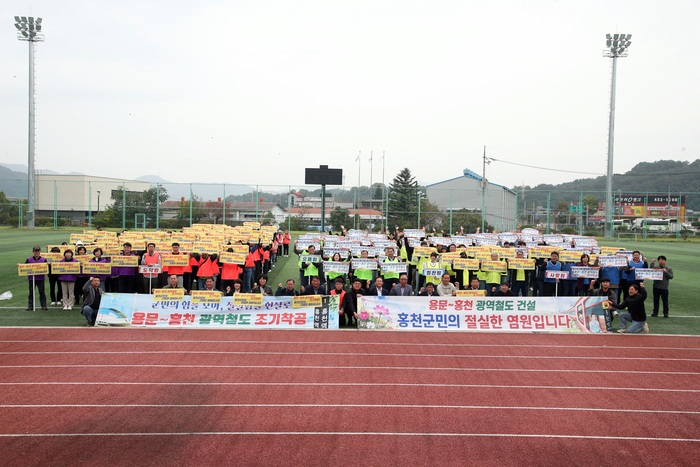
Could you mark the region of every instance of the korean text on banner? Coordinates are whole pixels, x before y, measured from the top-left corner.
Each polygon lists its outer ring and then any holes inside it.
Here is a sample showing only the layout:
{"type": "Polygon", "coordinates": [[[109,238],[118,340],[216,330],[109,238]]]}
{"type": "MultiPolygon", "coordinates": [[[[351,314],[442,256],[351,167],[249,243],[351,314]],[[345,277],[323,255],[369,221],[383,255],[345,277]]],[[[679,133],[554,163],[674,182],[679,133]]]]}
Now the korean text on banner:
{"type": "Polygon", "coordinates": [[[378,269],[377,261],[373,259],[368,259],[352,258],[352,267],[355,269],[374,270],[378,269]]]}
{"type": "Polygon", "coordinates": [[[153,294],[153,302],[157,303],[165,301],[183,301],[185,289],[169,288],[163,289],[154,289],[153,294]]]}
{"type": "Polygon", "coordinates": [[[508,269],[514,269],[535,270],[535,259],[516,258],[512,258],[508,260],[508,269]]]}
{"type": "Polygon", "coordinates": [[[251,306],[258,307],[262,306],[263,300],[262,294],[242,293],[238,293],[233,296],[233,301],[234,305],[241,306],[251,306]]]}
{"type": "Polygon", "coordinates": [[[407,273],[407,263],[398,262],[394,263],[390,262],[388,263],[384,262],[380,264],[382,274],[393,273],[407,273]]]}
{"type": "Polygon", "coordinates": [[[195,304],[216,304],[221,303],[222,293],[218,291],[202,290],[191,290],[191,302],[195,304]]]}
{"type": "Polygon", "coordinates": [[[600,266],[607,267],[621,267],[628,266],[628,259],[624,256],[599,256],[598,258],[600,266]]]}
{"type": "Polygon", "coordinates": [[[111,267],[138,267],[138,256],[115,256],[111,258],[111,267]]]}
{"type": "Polygon", "coordinates": [[[349,273],[349,268],[350,264],[347,262],[341,262],[325,261],[323,264],[323,268],[324,272],[329,273],[338,273],[345,274],[349,273]]]}
{"type": "Polygon", "coordinates": [[[183,266],[188,266],[189,262],[189,255],[179,254],[180,255],[167,254],[163,254],[162,257],[162,262],[163,266],[170,266],[174,267],[183,266]]]}
{"type": "Polygon", "coordinates": [[[459,297],[469,296],[472,297],[485,297],[486,295],[486,290],[457,290],[456,292],[456,296],[459,297]]]}
{"type": "Polygon", "coordinates": [[[247,260],[248,253],[232,252],[223,252],[219,257],[219,262],[226,264],[236,264],[241,265],[245,264],[246,258],[247,260]]]}
{"type": "Polygon", "coordinates": [[[588,278],[597,279],[599,275],[599,268],[579,266],[581,267],[573,266],[571,268],[571,278],[588,278]]]}
{"type": "Polygon", "coordinates": [[[661,269],[639,268],[641,269],[635,269],[635,275],[636,279],[643,280],[647,279],[650,280],[663,280],[663,270],[661,269]]]}
{"type": "Polygon", "coordinates": [[[462,258],[457,258],[453,260],[452,267],[453,269],[462,270],[479,270],[480,266],[480,262],[478,259],[462,258]]]}
{"type": "Polygon", "coordinates": [[[112,268],[111,263],[99,262],[101,263],[94,262],[82,263],[82,275],[111,275],[111,270],[112,268]]]}
{"type": "Polygon", "coordinates": [[[313,307],[321,306],[322,302],[322,295],[308,295],[304,296],[293,296],[292,308],[296,308],[313,307]]]}
{"type": "Polygon", "coordinates": [[[51,274],[80,274],[81,267],[81,263],[77,262],[59,262],[55,263],[51,263],[51,274]]]}
{"type": "Polygon", "coordinates": [[[609,310],[605,305],[606,297],[514,297],[510,298],[478,297],[440,297],[428,300],[416,300],[411,297],[385,297],[363,296],[358,299],[359,329],[364,330],[375,330],[379,329],[401,331],[429,330],[434,331],[476,331],[491,330],[517,332],[548,331],[576,333],[601,333],[612,332],[609,310]]]}
{"type": "Polygon", "coordinates": [[[292,297],[270,297],[257,295],[263,299],[260,306],[245,305],[241,306],[233,304],[233,297],[223,297],[217,304],[203,304],[193,303],[190,296],[184,296],[184,301],[166,300],[154,303],[152,295],[142,294],[117,294],[108,293],[103,294],[96,322],[97,326],[138,327],[186,327],[244,329],[338,329],[338,317],[339,303],[338,296],[323,296],[321,306],[292,309],[292,297]]]}
{"type": "Polygon", "coordinates": [[[506,262],[500,261],[482,261],[481,266],[481,271],[489,271],[505,273],[507,270],[507,266],[506,262]]]}
{"type": "Polygon", "coordinates": [[[21,276],[48,274],[49,272],[49,263],[29,263],[27,264],[18,264],[18,275],[21,276]]]}
{"type": "Polygon", "coordinates": [[[567,271],[546,271],[544,276],[548,279],[560,279],[564,280],[569,278],[569,272],[567,271]]]}

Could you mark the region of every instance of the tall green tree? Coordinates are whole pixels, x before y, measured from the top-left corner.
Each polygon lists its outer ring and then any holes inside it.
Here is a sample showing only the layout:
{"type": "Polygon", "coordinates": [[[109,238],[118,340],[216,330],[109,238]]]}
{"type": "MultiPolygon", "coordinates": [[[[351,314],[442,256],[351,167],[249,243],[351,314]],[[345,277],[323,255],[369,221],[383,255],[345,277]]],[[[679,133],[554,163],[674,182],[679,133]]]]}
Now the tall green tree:
{"type": "MultiPolygon", "coordinates": [[[[208,213],[206,206],[198,196],[194,195],[192,199],[192,223],[199,223],[207,217],[208,213]]],[[[177,220],[183,222],[189,222],[190,216],[190,200],[180,201],[177,214],[177,220]]]]}
{"type": "Polygon", "coordinates": [[[167,189],[162,186],[157,187],[152,187],[142,192],[128,191],[124,192],[121,187],[112,191],[112,205],[107,208],[103,217],[114,220],[121,219],[123,214],[125,213],[126,220],[134,220],[136,214],[146,214],[146,227],[154,227],[156,224],[156,219],[158,210],[157,206],[169,199],[167,189]]]}
{"type": "Polygon", "coordinates": [[[388,209],[389,213],[389,226],[397,225],[403,228],[407,227],[412,228],[415,223],[414,219],[412,223],[412,214],[414,211],[414,206],[417,206],[419,189],[418,184],[408,168],[404,168],[394,178],[390,185],[388,209]]]}
{"type": "Polygon", "coordinates": [[[348,228],[352,228],[352,220],[348,210],[338,207],[336,207],[330,214],[330,224],[335,231],[339,231],[342,225],[348,228]]]}

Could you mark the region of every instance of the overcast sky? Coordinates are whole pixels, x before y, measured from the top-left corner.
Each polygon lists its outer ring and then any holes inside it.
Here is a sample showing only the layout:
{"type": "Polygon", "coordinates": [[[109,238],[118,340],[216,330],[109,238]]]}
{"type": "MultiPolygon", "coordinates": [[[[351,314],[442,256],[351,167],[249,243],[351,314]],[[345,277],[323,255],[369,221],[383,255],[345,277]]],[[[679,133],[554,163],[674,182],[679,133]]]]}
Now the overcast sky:
{"type": "MultiPolygon", "coordinates": [[[[305,168],[323,164],[343,168],[347,186],[357,185],[360,150],[362,185],[370,184],[370,151],[374,151],[373,182],[382,181],[382,151],[386,153],[386,183],[407,166],[422,183],[433,183],[461,175],[465,167],[480,173],[483,145],[494,159],[565,170],[603,174],[606,168],[611,59],[602,58],[606,33],[632,33],[629,57],[618,60],[614,172],[626,172],[638,162],[668,159],[692,161],[700,157],[700,32],[700,4],[697,0],[643,1],[381,1],[142,1],[5,0],[0,7],[0,163],[27,163],[28,44],[15,39],[14,15],[42,16],[46,41],[36,46],[37,120],[36,168],[133,179],[150,173],[175,182],[216,182],[302,186],[305,168]]],[[[487,179],[507,186],[568,181],[590,175],[530,169],[494,161],[487,169],[487,179]]]]}

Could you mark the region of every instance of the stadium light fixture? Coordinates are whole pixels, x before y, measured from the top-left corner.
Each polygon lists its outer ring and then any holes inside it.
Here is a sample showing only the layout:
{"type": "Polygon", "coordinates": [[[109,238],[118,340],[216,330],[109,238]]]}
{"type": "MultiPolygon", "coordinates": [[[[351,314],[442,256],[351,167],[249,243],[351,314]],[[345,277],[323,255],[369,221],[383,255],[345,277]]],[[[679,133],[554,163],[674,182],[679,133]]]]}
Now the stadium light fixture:
{"type": "Polygon", "coordinates": [[[615,112],[616,76],[617,58],[628,56],[628,50],[631,44],[631,34],[614,34],[611,38],[611,34],[606,34],[606,48],[603,52],[604,57],[612,58],[612,71],[610,101],[608,141],[608,158],[606,188],[605,228],[604,230],[605,238],[612,239],[613,212],[612,193],[613,165],[614,130],[615,112]]]}
{"type": "Polygon", "coordinates": [[[35,169],[34,165],[35,153],[35,109],[36,105],[35,96],[34,46],[35,42],[44,42],[44,34],[40,33],[41,29],[42,18],[38,18],[21,16],[15,16],[15,26],[17,30],[17,36],[18,40],[29,42],[29,127],[28,131],[29,135],[28,150],[28,178],[27,229],[34,229],[35,225],[35,169]]]}

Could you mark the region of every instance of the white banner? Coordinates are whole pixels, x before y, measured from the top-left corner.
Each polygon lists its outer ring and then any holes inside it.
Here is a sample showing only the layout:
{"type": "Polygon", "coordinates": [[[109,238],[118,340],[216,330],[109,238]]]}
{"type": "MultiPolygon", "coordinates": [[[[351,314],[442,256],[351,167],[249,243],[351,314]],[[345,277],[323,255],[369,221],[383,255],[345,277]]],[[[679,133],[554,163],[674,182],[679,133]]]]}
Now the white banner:
{"type": "Polygon", "coordinates": [[[571,274],[572,278],[581,278],[579,277],[597,279],[599,275],[599,269],[590,267],[583,267],[571,266],[571,274]]]}
{"type": "Polygon", "coordinates": [[[628,266],[628,261],[626,256],[598,256],[599,264],[603,267],[619,267],[628,266]]]}
{"type": "Polygon", "coordinates": [[[661,269],[639,268],[634,270],[635,276],[636,279],[641,280],[649,279],[650,280],[663,280],[663,270],[661,269]]]}

